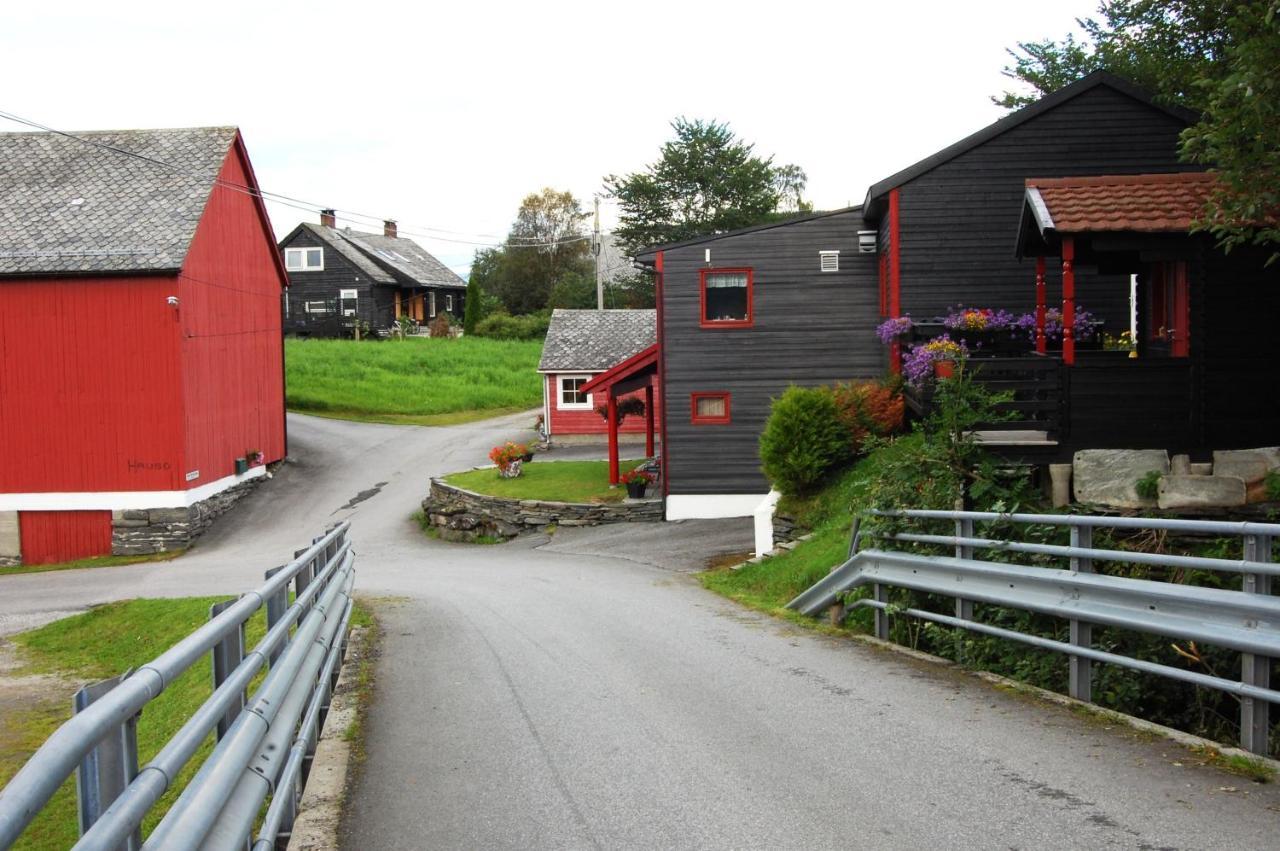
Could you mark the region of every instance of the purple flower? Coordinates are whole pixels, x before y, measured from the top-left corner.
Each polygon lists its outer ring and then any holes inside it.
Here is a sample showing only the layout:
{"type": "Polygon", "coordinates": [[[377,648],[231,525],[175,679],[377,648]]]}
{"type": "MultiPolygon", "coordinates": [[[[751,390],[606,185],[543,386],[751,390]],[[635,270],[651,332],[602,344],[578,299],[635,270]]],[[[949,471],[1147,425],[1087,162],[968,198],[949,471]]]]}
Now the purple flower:
{"type": "MultiPolygon", "coordinates": [[[[1078,341],[1092,337],[1104,323],[1090,312],[1077,306],[1074,313],[1073,338],[1078,341]]],[[[1059,307],[1045,309],[1045,337],[1050,341],[1061,342],[1063,335],[1062,311],[1059,307]]],[[[1037,324],[1035,311],[1019,316],[1015,323],[1016,329],[1026,333],[1031,340],[1035,341],[1037,324]]]]}
{"type": "Polygon", "coordinates": [[[909,315],[898,316],[887,319],[878,326],[876,330],[877,335],[881,342],[886,345],[909,334],[912,330],[914,325],[909,315]]]}
{"type": "Polygon", "coordinates": [[[1005,310],[957,306],[942,320],[945,328],[960,331],[999,331],[1012,328],[1015,322],[1015,315],[1005,310]]]}
{"type": "Polygon", "coordinates": [[[922,387],[934,378],[934,365],[937,361],[962,359],[968,355],[968,349],[962,341],[952,340],[949,335],[943,334],[924,343],[911,347],[903,360],[902,369],[906,379],[913,387],[922,387]]]}

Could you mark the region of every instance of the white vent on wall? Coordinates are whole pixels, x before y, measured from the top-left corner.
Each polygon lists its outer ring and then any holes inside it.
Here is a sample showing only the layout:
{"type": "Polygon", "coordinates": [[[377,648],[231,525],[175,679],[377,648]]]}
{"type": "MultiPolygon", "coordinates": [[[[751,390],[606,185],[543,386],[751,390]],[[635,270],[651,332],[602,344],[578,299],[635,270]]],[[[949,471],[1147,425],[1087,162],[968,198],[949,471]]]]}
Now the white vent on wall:
{"type": "Polygon", "coordinates": [[[833,250],[831,251],[820,251],[820,270],[823,272],[835,272],[839,271],[839,250],[833,250]]]}

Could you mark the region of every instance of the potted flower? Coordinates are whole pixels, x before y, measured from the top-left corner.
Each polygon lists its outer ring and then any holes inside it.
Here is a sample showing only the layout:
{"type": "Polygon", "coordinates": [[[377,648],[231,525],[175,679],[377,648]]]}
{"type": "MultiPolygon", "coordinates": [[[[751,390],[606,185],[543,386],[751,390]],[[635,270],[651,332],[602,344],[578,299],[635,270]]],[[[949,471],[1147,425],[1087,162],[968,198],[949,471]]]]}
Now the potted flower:
{"type": "Polygon", "coordinates": [[[943,325],[949,333],[954,333],[959,340],[974,349],[983,350],[992,354],[1003,352],[1009,352],[1014,349],[1012,332],[1018,322],[1010,311],[981,308],[957,306],[943,319],[943,325]]]}
{"type": "Polygon", "coordinates": [[[626,486],[629,498],[639,499],[644,497],[648,485],[654,481],[653,473],[637,468],[632,470],[621,477],[621,482],[626,486]]]}
{"type": "Polygon", "coordinates": [[[904,376],[913,387],[920,388],[937,378],[948,378],[955,374],[956,362],[968,357],[969,351],[967,347],[962,341],[952,340],[948,335],[944,334],[925,343],[912,347],[903,361],[902,368],[904,376]]]}
{"type": "Polygon", "coordinates": [[[514,478],[521,475],[524,458],[529,453],[527,445],[517,444],[509,441],[502,446],[494,447],[489,454],[489,458],[497,467],[501,478],[514,478]]]}
{"type": "Polygon", "coordinates": [[[881,342],[886,345],[906,338],[913,332],[914,324],[909,315],[888,318],[878,326],[876,330],[877,335],[881,342]]]}
{"type": "Polygon", "coordinates": [[[262,451],[257,449],[249,449],[245,451],[245,456],[247,460],[247,466],[251,468],[264,465],[264,455],[262,451]]]}

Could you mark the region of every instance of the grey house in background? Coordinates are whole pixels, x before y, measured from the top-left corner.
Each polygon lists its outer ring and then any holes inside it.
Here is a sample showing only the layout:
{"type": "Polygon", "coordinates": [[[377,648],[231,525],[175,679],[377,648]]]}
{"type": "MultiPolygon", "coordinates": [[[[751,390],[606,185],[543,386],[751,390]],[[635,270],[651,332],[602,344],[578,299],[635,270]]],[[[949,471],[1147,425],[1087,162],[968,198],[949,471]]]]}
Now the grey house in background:
{"type": "Polygon", "coordinates": [[[395,221],[385,221],[382,235],[336,227],[334,212],[322,211],[320,224],[301,223],[279,243],[290,281],[284,314],[284,333],[302,336],[349,336],[355,319],[366,322],[372,331],[387,328],[400,316],[408,316],[425,325],[444,311],[460,321],[463,315],[466,282],[413,240],[398,236],[395,221]]]}

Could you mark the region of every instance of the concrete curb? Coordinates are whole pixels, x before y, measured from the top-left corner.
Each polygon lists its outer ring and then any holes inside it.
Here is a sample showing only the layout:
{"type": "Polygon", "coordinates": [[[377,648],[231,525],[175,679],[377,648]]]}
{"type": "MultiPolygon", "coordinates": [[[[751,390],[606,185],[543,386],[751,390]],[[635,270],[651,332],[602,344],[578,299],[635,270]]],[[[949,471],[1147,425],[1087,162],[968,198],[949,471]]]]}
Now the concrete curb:
{"type": "Polygon", "coordinates": [[[363,656],[366,628],[354,628],[350,634],[347,654],[342,666],[338,682],[312,764],[288,845],[289,851],[336,851],[339,847],[339,831],[352,762],[352,743],[344,736],[349,725],[359,717],[359,695],[355,683],[363,656]]]}

